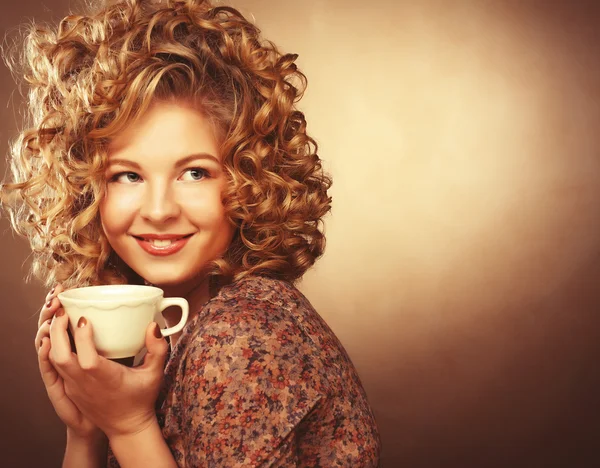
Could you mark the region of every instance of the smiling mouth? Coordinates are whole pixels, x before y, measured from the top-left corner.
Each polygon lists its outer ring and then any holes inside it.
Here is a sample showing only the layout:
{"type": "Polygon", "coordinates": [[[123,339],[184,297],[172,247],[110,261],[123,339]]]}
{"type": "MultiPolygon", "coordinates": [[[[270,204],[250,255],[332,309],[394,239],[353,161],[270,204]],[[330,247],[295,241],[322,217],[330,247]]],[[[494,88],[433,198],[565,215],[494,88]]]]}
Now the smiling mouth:
{"type": "Polygon", "coordinates": [[[182,239],[189,237],[190,236],[184,236],[179,238],[173,239],[150,239],[134,236],[138,239],[149,243],[155,247],[167,247],[179,240],[182,239]]]}
{"type": "Polygon", "coordinates": [[[147,243],[151,246],[155,248],[162,249],[167,248],[180,241],[189,239],[193,234],[189,234],[187,235],[174,237],[164,238],[146,237],[133,235],[133,237],[139,241],[147,243]]]}

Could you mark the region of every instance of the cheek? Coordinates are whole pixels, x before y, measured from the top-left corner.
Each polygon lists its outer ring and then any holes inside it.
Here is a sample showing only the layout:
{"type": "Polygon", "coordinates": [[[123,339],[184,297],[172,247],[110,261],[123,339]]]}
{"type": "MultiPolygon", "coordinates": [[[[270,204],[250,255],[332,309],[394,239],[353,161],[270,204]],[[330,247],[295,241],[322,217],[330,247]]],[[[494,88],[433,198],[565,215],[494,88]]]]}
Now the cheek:
{"type": "Polygon", "coordinates": [[[134,206],[132,200],[114,193],[109,193],[101,203],[99,208],[102,226],[107,236],[116,235],[126,230],[133,212],[132,207],[134,206]]]}
{"type": "Polygon", "coordinates": [[[201,193],[197,193],[193,196],[187,197],[181,206],[185,206],[189,218],[193,220],[195,224],[202,225],[206,227],[213,226],[222,222],[225,215],[224,207],[222,203],[221,195],[219,192],[211,190],[212,191],[204,191],[201,193]]]}

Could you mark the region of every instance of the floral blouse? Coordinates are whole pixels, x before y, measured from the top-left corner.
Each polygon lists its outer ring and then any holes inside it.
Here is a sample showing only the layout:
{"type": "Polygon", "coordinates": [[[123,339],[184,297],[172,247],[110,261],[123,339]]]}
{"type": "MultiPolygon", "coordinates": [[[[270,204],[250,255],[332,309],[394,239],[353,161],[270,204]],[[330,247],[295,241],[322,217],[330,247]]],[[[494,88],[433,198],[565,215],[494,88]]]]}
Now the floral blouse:
{"type": "MultiPolygon", "coordinates": [[[[342,344],[300,291],[287,282],[253,275],[224,287],[186,325],[167,361],[162,389],[156,404],[158,420],[165,439],[179,467],[340,467],[357,468],[378,467],[381,443],[375,418],[358,375],[342,344]]],[[[110,449],[108,467],[120,467],[110,449]]]]}

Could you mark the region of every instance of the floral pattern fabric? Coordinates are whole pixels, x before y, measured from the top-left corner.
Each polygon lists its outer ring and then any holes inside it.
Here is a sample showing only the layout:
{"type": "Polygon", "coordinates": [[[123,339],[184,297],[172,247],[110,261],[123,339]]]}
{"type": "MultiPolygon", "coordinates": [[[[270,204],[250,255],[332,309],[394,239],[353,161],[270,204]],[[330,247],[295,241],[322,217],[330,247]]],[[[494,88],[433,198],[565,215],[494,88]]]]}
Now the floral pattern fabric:
{"type": "MultiPolygon", "coordinates": [[[[167,361],[163,386],[156,405],[158,420],[164,436],[179,467],[332,467],[365,468],[378,466],[381,444],[377,424],[358,375],[345,349],[329,327],[298,289],[284,281],[254,276],[223,287],[186,325],[167,361]]],[[[120,467],[114,456],[109,451],[109,467],[120,467]]]]}

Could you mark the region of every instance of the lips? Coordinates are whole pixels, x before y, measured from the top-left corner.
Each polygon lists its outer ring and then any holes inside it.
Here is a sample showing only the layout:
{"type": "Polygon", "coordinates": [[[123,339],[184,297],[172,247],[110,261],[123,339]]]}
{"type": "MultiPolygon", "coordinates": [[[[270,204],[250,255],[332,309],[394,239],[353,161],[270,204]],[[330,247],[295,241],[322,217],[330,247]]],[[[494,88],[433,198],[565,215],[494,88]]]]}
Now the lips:
{"type": "Polygon", "coordinates": [[[159,256],[166,256],[174,254],[181,250],[187,243],[189,239],[193,234],[182,235],[176,234],[144,234],[140,235],[133,235],[136,241],[144,251],[152,255],[159,256]]]}

